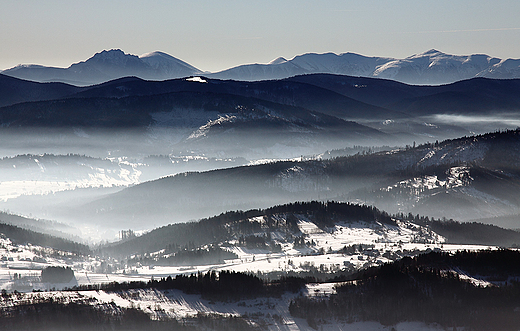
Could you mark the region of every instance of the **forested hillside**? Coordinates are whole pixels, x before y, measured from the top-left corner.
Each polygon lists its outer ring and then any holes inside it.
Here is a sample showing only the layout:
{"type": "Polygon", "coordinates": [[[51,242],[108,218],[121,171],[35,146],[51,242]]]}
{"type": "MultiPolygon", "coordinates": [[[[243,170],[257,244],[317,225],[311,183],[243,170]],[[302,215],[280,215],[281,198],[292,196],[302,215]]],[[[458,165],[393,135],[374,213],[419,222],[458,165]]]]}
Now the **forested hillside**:
{"type": "Polygon", "coordinates": [[[53,248],[58,250],[87,255],[91,253],[90,248],[86,245],[69,240],[46,234],[44,234],[21,228],[16,226],[0,223],[0,234],[10,239],[15,244],[29,244],[53,248]]]}
{"type": "Polygon", "coordinates": [[[171,224],[167,226],[155,229],[141,236],[121,242],[101,247],[99,252],[111,255],[154,252],[170,246],[185,247],[192,249],[206,244],[215,243],[249,234],[260,228],[260,223],[250,220],[259,217],[265,219],[268,228],[273,231],[279,228],[297,229],[296,223],[298,219],[294,215],[298,214],[308,216],[320,227],[333,226],[336,221],[355,221],[378,222],[394,224],[389,215],[372,207],[356,205],[345,203],[328,202],[324,203],[314,201],[312,202],[299,202],[262,209],[228,212],[212,217],[199,220],[201,221],[176,224],[171,224]],[[284,214],[286,221],[280,222],[273,220],[272,215],[284,214]]]}
{"type": "Polygon", "coordinates": [[[406,258],[400,261],[363,271],[351,281],[336,287],[337,294],[324,299],[303,297],[295,299],[288,308],[294,316],[306,318],[310,325],[317,326],[328,321],[336,319],[349,322],[360,321],[377,321],[385,325],[394,325],[404,321],[421,321],[427,323],[436,323],[445,328],[454,328],[465,327],[471,330],[516,330],[520,322],[516,309],[520,303],[519,299],[520,289],[517,282],[511,280],[520,275],[518,264],[520,253],[516,251],[500,250],[496,251],[469,252],[465,251],[453,254],[443,253],[431,253],[413,258],[406,258]],[[473,284],[472,275],[479,275],[479,279],[489,279],[490,283],[480,281],[481,286],[473,284]]]}

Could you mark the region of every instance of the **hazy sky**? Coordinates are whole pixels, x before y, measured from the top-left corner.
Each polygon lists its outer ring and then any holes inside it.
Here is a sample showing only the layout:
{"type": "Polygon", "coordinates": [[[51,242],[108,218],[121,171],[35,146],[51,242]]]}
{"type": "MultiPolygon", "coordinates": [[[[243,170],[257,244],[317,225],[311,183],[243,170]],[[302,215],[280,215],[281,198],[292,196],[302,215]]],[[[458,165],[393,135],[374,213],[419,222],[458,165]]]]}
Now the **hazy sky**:
{"type": "Polygon", "coordinates": [[[21,63],[33,63],[63,67],[87,59],[95,53],[105,49],[119,48],[128,53],[140,55],[151,51],[160,50],[185,61],[203,70],[214,71],[245,63],[266,63],[279,56],[290,58],[306,52],[351,52],[372,56],[404,57],[434,48],[447,53],[462,54],[482,53],[501,58],[520,58],[520,0],[437,0],[433,1],[415,0],[330,0],[326,1],[266,0],[258,1],[236,0],[123,0],[92,0],[86,1],[64,0],[0,0],[0,69],[6,69],[21,63]]]}

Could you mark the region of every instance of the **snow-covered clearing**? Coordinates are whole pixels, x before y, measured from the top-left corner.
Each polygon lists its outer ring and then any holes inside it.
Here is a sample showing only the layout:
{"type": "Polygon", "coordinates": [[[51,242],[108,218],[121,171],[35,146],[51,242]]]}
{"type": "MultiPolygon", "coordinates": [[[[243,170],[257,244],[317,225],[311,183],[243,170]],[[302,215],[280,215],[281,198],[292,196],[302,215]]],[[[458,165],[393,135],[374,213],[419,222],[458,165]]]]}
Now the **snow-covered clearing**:
{"type": "Polygon", "coordinates": [[[469,168],[464,166],[459,167],[454,167],[449,169],[446,173],[446,179],[442,180],[435,175],[419,177],[398,182],[392,186],[388,186],[384,191],[390,191],[396,188],[411,188],[418,192],[440,188],[446,188],[444,189],[466,186],[473,180],[469,173],[469,168]]]}

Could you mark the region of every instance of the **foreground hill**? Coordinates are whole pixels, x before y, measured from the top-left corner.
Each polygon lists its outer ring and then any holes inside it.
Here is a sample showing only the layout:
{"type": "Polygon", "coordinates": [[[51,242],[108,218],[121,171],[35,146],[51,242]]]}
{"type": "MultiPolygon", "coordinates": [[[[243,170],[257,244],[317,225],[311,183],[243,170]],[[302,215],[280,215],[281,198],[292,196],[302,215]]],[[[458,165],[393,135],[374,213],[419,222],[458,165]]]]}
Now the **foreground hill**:
{"type": "Polygon", "coordinates": [[[509,327],[516,301],[510,299],[517,290],[511,280],[518,277],[518,252],[476,245],[477,243],[520,242],[520,233],[510,230],[435,220],[419,216],[389,215],[372,207],[344,203],[300,202],[261,209],[226,213],[196,222],[168,225],[138,236],[133,231],[122,231],[121,242],[97,246],[95,257],[61,251],[50,251],[35,245],[16,244],[4,237],[0,238],[0,254],[5,262],[0,263],[0,287],[5,290],[0,297],[2,329],[35,329],[55,328],[60,323],[67,323],[67,330],[79,319],[86,328],[131,329],[137,327],[159,329],[206,329],[267,330],[274,326],[281,329],[297,326],[304,331],[323,326],[345,329],[356,327],[385,330],[392,325],[420,330],[442,330],[426,324],[435,321],[446,327],[473,326],[475,321],[467,316],[473,311],[488,318],[494,304],[503,312],[499,325],[509,327]],[[34,276],[49,267],[73,274],[73,280],[68,283],[50,283],[45,278],[34,276]],[[453,292],[457,294],[457,302],[472,301],[467,305],[451,305],[453,292]],[[50,288],[73,288],[58,293],[50,288]],[[408,307],[421,306],[421,314],[408,307]],[[359,297],[359,292],[375,294],[359,297]],[[71,268],[55,267],[67,263],[71,268]],[[331,283],[314,283],[326,279],[331,283]],[[463,246],[462,241],[473,242],[463,246]]]}
{"type": "Polygon", "coordinates": [[[382,243],[406,242],[440,244],[488,245],[509,247],[520,243],[520,232],[477,223],[460,223],[452,220],[443,221],[417,215],[397,215],[392,217],[385,212],[372,207],[342,203],[330,202],[322,203],[314,201],[280,205],[264,209],[230,212],[193,222],[174,224],[158,228],[139,236],[101,247],[100,251],[104,254],[113,255],[127,255],[160,252],[164,249],[171,252],[185,248],[193,249],[210,245],[220,245],[227,242],[223,247],[241,246],[287,253],[284,244],[294,242],[295,247],[300,246],[302,254],[308,247],[308,254],[330,249],[334,251],[343,249],[345,245],[369,245],[375,242],[382,243]],[[332,235],[327,239],[327,233],[332,235]]]}
{"type": "MultiPolygon", "coordinates": [[[[253,252],[253,257],[242,255],[239,264],[224,263],[194,266],[186,264],[181,268],[162,266],[166,255],[171,263],[172,257],[187,254],[188,249],[174,255],[168,250],[132,256],[126,261],[140,266],[131,273],[104,274],[101,283],[82,282],[71,291],[19,293],[4,292],[0,298],[4,329],[35,329],[35,323],[55,328],[57,322],[75,325],[70,318],[82,321],[82,326],[99,329],[108,325],[115,330],[127,330],[137,326],[156,329],[183,329],[268,330],[274,327],[281,329],[297,326],[301,331],[322,328],[387,330],[391,327],[433,331],[463,327],[478,330],[495,330],[498,324],[502,330],[515,330],[518,318],[514,311],[518,304],[516,279],[518,275],[518,252],[509,250],[453,251],[469,248],[430,241],[420,244],[418,240],[435,239],[431,232],[407,222],[382,223],[370,218],[385,216],[372,208],[348,205],[305,203],[271,208],[270,218],[251,217],[255,211],[217,216],[216,220],[243,232],[265,230],[270,227],[271,240],[279,240],[283,217],[290,211],[301,217],[296,223],[302,234],[294,239],[294,254],[283,257],[288,251],[265,253],[258,235],[238,239],[236,248],[230,242],[222,249],[253,252]],[[356,237],[356,244],[345,246],[336,253],[335,248],[317,254],[309,252],[315,240],[321,246],[326,238],[333,247],[338,244],[332,240],[345,240],[348,236],[356,237]],[[280,270],[283,277],[269,280],[260,272],[249,269],[247,273],[235,270],[262,265],[280,270]],[[325,209],[336,221],[335,227],[311,228],[309,223],[323,225],[325,209]],[[329,278],[335,276],[333,282],[315,283],[317,274],[329,278]],[[376,238],[382,239],[368,244],[361,240],[361,234],[376,238]],[[314,211],[314,221],[310,222],[302,212],[314,211]],[[291,269],[301,271],[297,274],[304,277],[287,276],[291,269]],[[145,272],[151,273],[151,278],[143,278],[145,272]],[[426,249],[429,253],[413,256],[426,249]],[[366,218],[367,222],[353,220],[366,218]]],[[[195,254],[202,255],[202,249],[195,254]]]]}

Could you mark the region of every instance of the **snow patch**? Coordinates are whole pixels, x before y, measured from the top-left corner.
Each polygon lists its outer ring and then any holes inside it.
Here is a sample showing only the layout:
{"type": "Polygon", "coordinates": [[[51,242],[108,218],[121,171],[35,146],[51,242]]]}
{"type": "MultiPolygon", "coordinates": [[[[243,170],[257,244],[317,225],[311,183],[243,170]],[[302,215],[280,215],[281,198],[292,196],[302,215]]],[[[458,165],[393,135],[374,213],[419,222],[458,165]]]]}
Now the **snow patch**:
{"type": "Polygon", "coordinates": [[[191,77],[186,79],[186,81],[195,82],[203,83],[207,83],[207,80],[206,80],[201,77],[195,76],[197,77],[191,77]]]}

